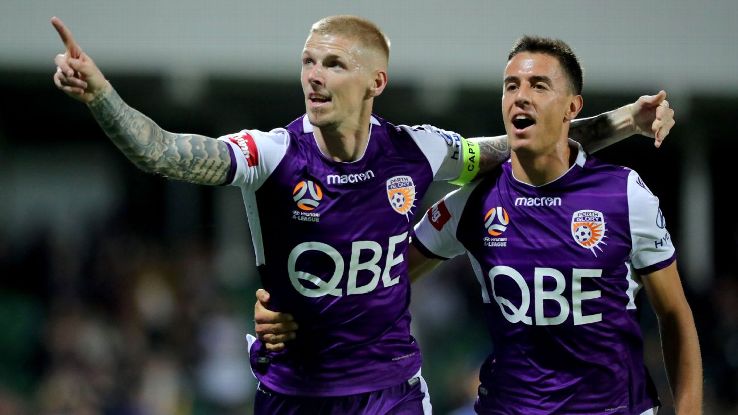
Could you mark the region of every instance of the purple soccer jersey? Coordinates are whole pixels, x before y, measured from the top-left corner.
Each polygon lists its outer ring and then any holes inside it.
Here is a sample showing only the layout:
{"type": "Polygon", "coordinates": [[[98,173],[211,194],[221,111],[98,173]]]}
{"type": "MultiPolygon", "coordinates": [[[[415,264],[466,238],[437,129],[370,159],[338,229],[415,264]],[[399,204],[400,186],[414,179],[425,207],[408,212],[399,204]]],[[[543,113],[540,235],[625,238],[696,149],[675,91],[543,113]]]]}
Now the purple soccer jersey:
{"type": "Polygon", "coordinates": [[[481,286],[485,317],[494,349],[480,371],[481,382],[477,410],[482,413],[539,414],[563,413],[570,414],[640,414],[659,405],[655,389],[643,362],[643,346],[634,297],[642,286],[640,276],[668,266],[674,261],[675,253],[656,198],[647,188],[635,171],[589,159],[581,149],[576,162],[561,178],[542,186],[530,186],[513,178],[511,162],[506,163],[493,175],[454,192],[433,206],[416,228],[416,246],[427,254],[447,259],[466,252],[481,286]]]}
{"type": "Polygon", "coordinates": [[[342,396],[378,390],[400,384],[416,375],[421,365],[420,351],[410,333],[409,301],[410,295],[405,258],[417,204],[433,180],[455,178],[462,167],[458,157],[459,135],[429,127],[395,126],[373,116],[368,144],[363,156],[355,162],[336,162],[325,156],[318,147],[307,117],[301,117],[287,127],[269,132],[247,131],[221,138],[228,142],[235,158],[232,184],[242,188],[263,287],[271,293],[270,309],[292,313],[300,327],[299,334],[282,353],[270,353],[257,341],[251,348],[252,370],[260,381],[276,392],[300,396],[342,396]]]}

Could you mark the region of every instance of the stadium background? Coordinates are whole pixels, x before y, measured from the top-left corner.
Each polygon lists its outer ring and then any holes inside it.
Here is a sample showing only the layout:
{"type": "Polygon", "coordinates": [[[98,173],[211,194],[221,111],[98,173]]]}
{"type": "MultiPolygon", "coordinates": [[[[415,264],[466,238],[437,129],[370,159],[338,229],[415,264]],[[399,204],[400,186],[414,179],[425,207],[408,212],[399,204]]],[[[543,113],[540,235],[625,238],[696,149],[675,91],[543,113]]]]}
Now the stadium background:
{"type": "MultiPolygon", "coordinates": [[[[397,123],[429,123],[470,135],[503,134],[499,105],[501,75],[509,47],[522,33],[561,37],[573,47],[585,66],[584,117],[625,104],[642,94],[667,89],[678,122],[662,149],[655,150],[650,139],[634,138],[598,154],[602,159],[636,168],[659,198],[679,254],[681,274],[695,315],[703,351],[707,415],[738,412],[738,224],[734,202],[737,145],[734,115],[738,109],[738,3],[729,0],[707,2],[673,1],[447,1],[431,0],[352,2],[333,0],[316,2],[194,1],[50,1],[4,0],[0,6],[0,316],[0,414],[56,414],[249,414],[253,382],[248,369],[242,334],[251,328],[253,293],[258,284],[244,211],[237,189],[198,187],[140,173],[107,141],[84,106],[67,98],[52,85],[53,57],[63,47],[48,21],[53,14],[61,17],[128,103],[153,118],[166,130],[216,136],[246,128],[269,129],[286,124],[304,111],[299,83],[299,54],[310,24],[324,15],[347,13],[363,15],[377,22],[393,40],[389,87],[376,103],[375,112],[397,123]]],[[[464,259],[451,261],[413,288],[414,331],[425,351],[424,374],[430,385],[436,414],[465,413],[477,368],[490,344],[478,314],[479,289],[464,259]]],[[[665,402],[669,402],[653,313],[642,301],[647,359],[665,402]]],[[[451,188],[436,184],[426,200],[430,202],[451,188]]]]}

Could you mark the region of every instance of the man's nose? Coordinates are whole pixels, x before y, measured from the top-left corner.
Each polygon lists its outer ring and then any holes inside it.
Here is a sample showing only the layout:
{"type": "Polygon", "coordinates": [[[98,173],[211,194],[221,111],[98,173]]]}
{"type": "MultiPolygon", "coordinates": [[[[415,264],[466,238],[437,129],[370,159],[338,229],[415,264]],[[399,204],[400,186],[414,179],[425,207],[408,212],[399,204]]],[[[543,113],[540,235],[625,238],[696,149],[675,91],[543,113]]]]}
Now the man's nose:
{"type": "Polygon", "coordinates": [[[524,86],[521,86],[518,90],[515,97],[515,104],[522,107],[527,106],[530,102],[530,89],[524,86]]]}
{"type": "Polygon", "coordinates": [[[310,70],[308,74],[308,81],[313,85],[323,85],[323,83],[322,68],[318,65],[314,65],[310,70]]]}

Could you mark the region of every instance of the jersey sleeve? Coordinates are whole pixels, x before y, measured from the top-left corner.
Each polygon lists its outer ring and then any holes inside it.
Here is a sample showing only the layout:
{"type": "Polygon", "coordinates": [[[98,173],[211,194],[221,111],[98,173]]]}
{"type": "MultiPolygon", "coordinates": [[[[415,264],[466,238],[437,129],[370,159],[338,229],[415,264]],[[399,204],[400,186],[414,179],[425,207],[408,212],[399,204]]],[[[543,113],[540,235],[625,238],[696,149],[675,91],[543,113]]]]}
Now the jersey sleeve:
{"type": "Polygon", "coordinates": [[[412,138],[430,163],[433,173],[434,180],[439,181],[447,181],[456,179],[460,176],[463,166],[463,161],[461,157],[462,141],[464,138],[455,132],[443,130],[430,125],[411,126],[401,125],[399,127],[406,131],[412,138]]]}
{"type": "Polygon", "coordinates": [[[423,217],[416,225],[414,230],[415,236],[413,243],[425,256],[442,259],[448,259],[465,253],[465,248],[456,236],[460,219],[468,199],[477,181],[456,190],[448,194],[442,199],[431,206],[423,217]]]}
{"type": "Polygon", "coordinates": [[[631,171],[628,177],[628,187],[627,191],[630,228],[632,244],[631,261],[633,266],[640,275],[647,274],[669,266],[675,259],[675,250],[669,233],[666,227],[664,216],[659,206],[659,200],[645,184],[637,172],[631,171]]]}
{"type": "Polygon", "coordinates": [[[254,190],[258,189],[276,168],[286,153],[290,137],[288,131],[280,128],[267,132],[256,130],[243,130],[237,133],[225,135],[218,138],[228,144],[231,158],[231,167],[225,184],[254,190]]]}

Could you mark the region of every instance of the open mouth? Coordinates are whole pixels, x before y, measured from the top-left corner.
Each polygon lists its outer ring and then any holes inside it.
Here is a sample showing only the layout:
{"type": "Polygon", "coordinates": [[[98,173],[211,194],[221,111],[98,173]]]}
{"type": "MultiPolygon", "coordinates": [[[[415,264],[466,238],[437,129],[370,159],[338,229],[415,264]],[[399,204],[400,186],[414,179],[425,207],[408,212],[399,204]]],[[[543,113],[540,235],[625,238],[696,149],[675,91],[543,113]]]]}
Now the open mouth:
{"type": "Polygon", "coordinates": [[[521,130],[531,126],[535,124],[535,120],[525,115],[517,115],[512,121],[513,126],[517,129],[521,130]]]}
{"type": "Polygon", "coordinates": [[[331,99],[327,97],[321,95],[315,94],[310,94],[308,98],[311,103],[319,104],[329,102],[331,101],[331,99]]]}

